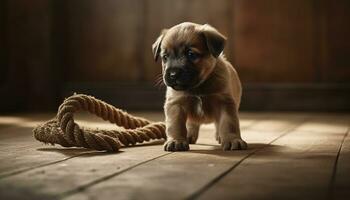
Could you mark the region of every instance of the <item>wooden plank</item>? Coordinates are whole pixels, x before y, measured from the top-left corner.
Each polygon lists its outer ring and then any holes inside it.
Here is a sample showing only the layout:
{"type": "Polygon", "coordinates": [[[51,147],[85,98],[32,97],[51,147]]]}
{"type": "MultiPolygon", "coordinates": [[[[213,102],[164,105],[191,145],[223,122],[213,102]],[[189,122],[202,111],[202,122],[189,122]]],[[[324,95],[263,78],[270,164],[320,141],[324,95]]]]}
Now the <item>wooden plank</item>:
{"type": "MultiPolygon", "coordinates": [[[[103,154],[93,157],[88,155],[71,159],[67,159],[62,162],[53,165],[43,166],[37,169],[32,169],[23,173],[4,178],[0,182],[0,191],[6,191],[6,194],[2,195],[8,197],[18,194],[18,191],[32,191],[29,196],[33,196],[33,198],[53,194],[57,195],[63,192],[68,193],[72,190],[79,190],[80,187],[86,187],[102,180],[109,176],[118,174],[131,167],[148,160],[149,160],[166,154],[160,146],[153,146],[149,147],[141,147],[137,148],[133,147],[125,149],[122,149],[123,153],[116,155],[107,155],[103,154]],[[58,188],[52,186],[62,182],[66,185],[58,188]],[[91,173],[91,168],[95,169],[99,173],[91,173]],[[89,166],[92,168],[86,167],[82,168],[82,166],[89,166]],[[78,180],[80,181],[72,181],[72,179],[78,180]],[[16,182],[20,182],[19,186],[16,182]]],[[[201,136],[202,141],[209,141],[204,148],[220,148],[214,140],[214,136],[213,125],[208,131],[202,130],[209,133],[201,136]]],[[[95,153],[90,153],[93,155],[98,155],[95,153]]],[[[26,157],[23,158],[25,161],[26,157]]]]}
{"type": "Polygon", "coordinates": [[[127,82],[132,80],[137,81],[143,76],[141,67],[143,66],[142,59],[139,55],[142,55],[143,48],[142,43],[144,33],[142,20],[143,18],[143,1],[139,0],[121,0],[119,1],[109,0],[101,2],[90,0],[79,0],[75,1],[65,1],[65,4],[69,18],[69,23],[65,23],[63,29],[71,30],[66,33],[67,44],[65,47],[67,52],[67,66],[64,71],[65,77],[64,81],[73,82],[82,82],[86,81],[105,82],[117,80],[127,82]]]}
{"type": "Polygon", "coordinates": [[[35,140],[32,136],[32,127],[11,127],[9,128],[1,130],[0,139],[0,178],[16,174],[41,166],[45,166],[51,164],[60,162],[77,156],[84,155],[87,153],[97,153],[91,150],[75,148],[71,149],[67,149],[60,147],[54,147],[46,145],[35,140]]]}
{"type": "Polygon", "coordinates": [[[6,199],[22,198],[24,196],[20,192],[27,191],[31,192],[30,193],[27,198],[36,199],[47,196],[48,200],[53,197],[57,198],[57,194],[64,192],[68,192],[82,185],[87,185],[96,183],[105,179],[109,176],[117,174],[155,158],[169,154],[169,152],[165,152],[158,146],[152,146],[136,147],[125,149],[117,155],[115,154],[97,153],[87,154],[77,159],[70,159],[52,166],[48,166],[26,172],[22,174],[4,178],[0,180],[0,197],[6,199]]]}
{"type": "MultiPolygon", "coordinates": [[[[32,136],[32,128],[36,125],[43,122],[43,119],[53,118],[54,114],[32,114],[28,115],[23,115],[1,116],[0,121],[5,124],[7,128],[0,129],[0,178],[24,172],[36,168],[58,163],[74,157],[95,154],[99,154],[98,152],[85,149],[75,148],[65,148],[58,146],[52,147],[54,146],[45,145],[35,140],[32,136]]],[[[82,126],[112,129],[116,127],[116,126],[86,113],[77,113],[76,115],[77,123],[81,124],[82,126]]],[[[150,112],[146,113],[131,113],[137,116],[141,116],[154,121],[163,121],[163,115],[150,112]]]]}
{"type": "MultiPolygon", "coordinates": [[[[0,178],[24,172],[35,168],[58,163],[74,157],[94,154],[98,155],[98,152],[81,148],[65,148],[58,145],[54,146],[46,145],[35,140],[32,135],[32,130],[35,125],[41,123],[43,118],[47,119],[51,118],[54,114],[30,114],[32,115],[9,116],[4,116],[0,117],[0,121],[1,121],[10,126],[8,128],[0,129],[0,178]]],[[[83,126],[108,129],[116,128],[116,125],[108,123],[94,116],[84,113],[76,114],[77,123],[83,126]]],[[[142,116],[148,119],[156,121],[162,121],[162,114],[150,112],[148,113],[131,113],[137,116],[142,116]]]]}
{"type": "Polygon", "coordinates": [[[7,12],[6,21],[7,25],[5,28],[7,35],[7,66],[4,67],[8,69],[6,76],[6,83],[0,92],[8,95],[3,101],[5,103],[0,106],[4,111],[33,110],[40,110],[52,108],[55,103],[56,93],[53,82],[56,75],[51,68],[51,48],[50,44],[51,34],[50,29],[51,25],[50,16],[51,15],[50,2],[45,0],[37,0],[29,4],[24,0],[13,0],[6,1],[7,12]]]}
{"type": "Polygon", "coordinates": [[[241,78],[242,82],[305,82],[315,80],[315,71],[313,63],[313,52],[314,28],[313,24],[314,14],[313,16],[314,8],[313,1],[291,0],[280,1],[272,0],[263,1],[255,0],[246,1],[244,0],[236,0],[234,4],[233,29],[234,56],[234,60],[241,78]]]}
{"type": "Polygon", "coordinates": [[[350,26],[347,25],[350,20],[350,14],[349,10],[350,6],[350,1],[346,0],[338,0],[337,2],[328,0],[324,4],[324,13],[320,13],[327,17],[325,21],[323,37],[324,42],[323,63],[322,68],[323,81],[334,82],[349,82],[349,78],[350,70],[349,68],[350,62],[348,58],[350,54],[350,26]]]}
{"type": "Polygon", "coordinates": [[[201,194],[200,199],[211,199],[215,198],[228,199],[324,199],[328,197],[329,191],[330,181],[338,149],[343,137],[349,126],[337,122],[344,120],[341,118],[334,120],[324,118],[314,119],[310,122],[304,124],[289,134],[279,139],[266,148],[258,152],[244,161],[233,171],[232,171],[203,193],[201,194]]]}
{"type": "Polygon", "coordinates": [[[268,111],[274,111],[278,110],[282,111],[320,111],[324,112],[331,111],[346,112],[350,110],[350,85],[342,83],[341,84],[323,83],[260,83],[262,84],[254,83],[243,83],[243,92],[241,110],[268,111]]]}
{"type": "Polygon", "coordinates": [[[36,147],[34,146],[40,147],[44,145],[39,143],[33,138],[32,133],[32,129],[34,128],[30,126],[26,128],[27,124],[23,124],[23,126],[19,125],[20,126],[14,125],[10,125],[7,127],[0,130],[0,151],[2,152],[17,151],[20,149],[31,147],[36,147]]]}
{"type": "Polygon", "coordinates": [[[349,130],[348,133],[344,139],[345,139],[343,143],[343,144],[339,150],[340,150],[336,168],[335,169],[333,184],[334,184],[331,191],[331,196],[333,199],[340,200],[345,200],[349,199],[350,195],[350,134],[349,130]]]}
{"type": "Polygon", "coordinates": [[[213,138],[210,143],[207,139],[213,137],[213,127],[210,129],[202,129],[201,134],[206,136],[200,138],[199,145],[192,145],[190,152],[177,152],[137,167],[125,173],[90,187],[84,187],[82,192],[76,190],[72,196],[71,193],[63,195],[69,199],[74,199],[78,198],[82,199],[97,198],[103,199],[110,198],[114,196],[120,199],[136,199],[142,197],[142,199],[183,199],[202,187],[214,178],[222,173],[238,164],[245,158],[275,139],[284,134],[297,125],[300,121],[300,117],[298,123],[291,123],[285,126],[283,131],[267,131],[262,134],[260,132],[265,130],[257,131],[254,130],[254,125],[244,131],[244,136],[250,145],[250,149],[246,151],[223,152],[219,146],[213,142],[213,138]]]}
{"type": "MultiPolygon", "coordinates": [[[[45,120],[53,118],[56,115],[53,113],[30,113],[32,114],[28,114],[6,115],[0,115],[0,126],[7,127],[33,127],[41,123],[45,120]]],[[[1,132],[0,136],[7,133],[8,132],[4,131],[2,132],[1,132]]]]}
{"type": "MultiPolygon", "coordinates": [[[[4,121],[13,125],[12,127],[1,131],[0,138],[0,164],[0,177],[8,176],[30,170],[40,166],[45,166],[70,159],[77,156],[88,153],[94,153],[94,151],[83,149],[68,149],[57,146],[56,147],[45,145],[34,140],[31,134],[32,126],[40,123],[42,118],[48,118],[53,114],[37,114],[28,116],[24,115],[20,116],[4,117],[0,118],[4,121]],[[15,127],[19,125],[24,127],[15,127]]],[[[76,121],[81,125],[90,127],[109,128],[114,128],[115,125],[106,123],[99,119],[93,116],[84,114],[77,114],[76,118],[81,119],[76,121]]],[[[263,114],[254,114],[242,113],[241,127],[245,128],[255,123],[254,119],[260,119],[265,118],[269,115],[263,114]]],[[[154,121],[159,121],[163,120],[163,116],[158,113],[146,113],[132,113],[137,116],[141,116],[154,121]]],[[[270,126],[270,120],[266,120],[256,123],[255,127],[263,126],[270,126]]],[[[207,143],[213,142],[213,136],[206,138],[202,138],[203,141],[207,143]]],[[[203,126],[202,129],[208,129],[212,132],[212,126],[203,126]]],[[[277,123],[275,125],[282,126],[277,123]]]]}
{"type": "Polygon", "coordinates": [[[0,123],[0,130],[10,127],[12,126],[8,124],[1,124],[1,121],[0,123]]]}
{"type": "MultiPolygon", "coordinates": [[[[2,0],[4,1],[0,1],[0,50],[0,66],[2,66],[0,69],[0,88],[5,87],[4,86],[4,85],[9,83],[10,82],[6,81],[8,72],[9,72],[8,59],[8,37],[7,28],[8,24],[7,22],[8,12],[7,14],[8,9],[7,4],[8,6],[7,0],[2,0]]],[[[4,92],[2,91],[4,90],[0,89],[0,92],[4,92]]],[[[3,106],[2,104],[1,107],[3,106]]]]}
{"type": "Polygon", "coordinates": [[[334,133],[345,133],[349,125],[350,114],[333,114],[329,113],[331,114],[320,114],[313,116],[311,120],[306,124],[296,129],[299,131],[313,132],[334,133]]]}

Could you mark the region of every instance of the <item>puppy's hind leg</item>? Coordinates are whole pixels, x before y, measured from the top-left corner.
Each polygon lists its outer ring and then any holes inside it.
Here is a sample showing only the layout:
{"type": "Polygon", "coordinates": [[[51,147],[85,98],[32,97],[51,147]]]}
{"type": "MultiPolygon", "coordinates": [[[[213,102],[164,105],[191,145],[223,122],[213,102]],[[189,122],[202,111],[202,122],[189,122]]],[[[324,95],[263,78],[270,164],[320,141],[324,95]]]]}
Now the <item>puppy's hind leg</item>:
{"type": "Polygon", "coordinates": [[[192,122],[188,120],[186,123],[187,133],[187,140],[189,144],[195,144],[198,138],[199,131],[200,125],[200,124],[193,122],[192,122]]]}

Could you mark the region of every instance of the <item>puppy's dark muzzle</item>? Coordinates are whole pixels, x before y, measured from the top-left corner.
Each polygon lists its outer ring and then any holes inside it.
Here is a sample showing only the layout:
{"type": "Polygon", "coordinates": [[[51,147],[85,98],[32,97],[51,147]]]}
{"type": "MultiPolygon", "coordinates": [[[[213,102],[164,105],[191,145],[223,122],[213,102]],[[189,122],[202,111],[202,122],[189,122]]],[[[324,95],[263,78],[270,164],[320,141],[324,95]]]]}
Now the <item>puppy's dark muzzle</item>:
{"type": "Polygon", "coordinates": [[[171,67],[173,68],[168,68],[165,73],[164,79],[167,86],[171,87],[176,90],[185,90],[189,88],[193,84],[195,76],[195,72],[190,70],[187,70],[183,68],[175,67],[171,67]]]}

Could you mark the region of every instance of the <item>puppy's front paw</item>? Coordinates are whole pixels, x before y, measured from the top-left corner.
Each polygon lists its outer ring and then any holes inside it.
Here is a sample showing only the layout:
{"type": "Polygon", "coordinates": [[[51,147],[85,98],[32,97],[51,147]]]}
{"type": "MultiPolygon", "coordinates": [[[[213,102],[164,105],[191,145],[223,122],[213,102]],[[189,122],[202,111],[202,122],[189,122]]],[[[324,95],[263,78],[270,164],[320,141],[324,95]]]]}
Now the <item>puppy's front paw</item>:
{"type": "Polygon", "coordinates": [[[232,138],[230,139],[221,139],[221,145],[224,151],[235,150],[242,150],[247,149],[248,146],[246,142],[243,140],[239,138],[232,138]]]}
{"type": "Polygon", "coordinates": [[[167,151],[188,151],[189,149],[189,145],[187,141],[177,140],[171,140],[167,141],[164,145],[164,150],[167,151]]]}

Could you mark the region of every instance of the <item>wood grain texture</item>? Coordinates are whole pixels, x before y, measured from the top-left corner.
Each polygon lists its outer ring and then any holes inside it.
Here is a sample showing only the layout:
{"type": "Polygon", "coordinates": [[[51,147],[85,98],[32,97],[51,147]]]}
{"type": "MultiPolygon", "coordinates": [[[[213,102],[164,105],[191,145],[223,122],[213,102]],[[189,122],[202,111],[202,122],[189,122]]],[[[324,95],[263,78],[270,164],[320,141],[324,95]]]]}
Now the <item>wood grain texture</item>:
{"type": "Polygon", "coordinates": [[[43,100],[42,104],[32,104],[32,107],[36,109],[46,109],[52,105],[52,94],[49,89],[51,82],[50,77],[51,75],[48,67],[50,58],[49,39],[50,37],[48,29],[49,25],[49,6],[47,1],[40,0],[36,1],[31,4],[26,4],[26,1],[21,0],[7,1],[1,1],[1,26],[2,38],[1,57],[1,70],[3,78],[1,80],[0,92],[8,96],[1,101],[1,110],[8,111],[22,109],[26,109],[26,103],[30,104],[39,96],[43,100]],[[38,80],[39,74],[47,75],[38,80]]]}
{"type": "Polygon", "coordinates": [[[272,143],[272,145],[258,152],[254,155],[247,159],[231,173],[224,177],[219,182],[202,194],[199,199],[211,199],[215,198],[226,199],[328,199],[332,175],[334,167],[338,149],[349,126],[343,123],[345,119],[328,117],[321,119],[316,118],[306,122],[296,129],[288,134],[272,143]]]}
{"type": "Polygon", "coordinates": [[[9,68],[8,63],[8,51],[5,49],[8,49],[8,42],[7,23],[7,2],[8,1],[4,0],[0,2],[0,65],[2,66],[0,69],[0,87],[2,87],[3,86],[6,79],[9,68]]]}
{"type": "MultiPolygon", "coordinates": [[[[54,164],[79,156],[95,155],[99,155],[100,153],[91,150],[80,148],[65,148],[58,146],[45,145],[45,144],[35,141],[32,135],[32,129],[38,124],[42,123],[47,119],[52,118],[53,114],[31,114],[33,115],[11,116],[0,116],[0,174],[0,178],[24,172],[32,169],[54,164]]],[[[85,113],[80,113],[76,115],[77,121],[80,125],[92,128],[98,128],[111,129],[115,128],[115,125],[106,122],[94,116],[88,115],[85,113]]],[[[150,113],[132,113],[137,116],[141,115],[148,119],[155,121],[163,121],[163,117],[161,114],[149,112],[150,113]]]]}
{"type": "Polygon", "coordinates": [[[90,80],[97,81],[108,81],[117,80],[121,82],[129,80],[138,80],[141,75],[140,66],[142,66],[142,61],[138,56],[143,48],[142,44],[139,39],[143,37],[142,23],[143,13],[143,5],[141,0],[119,1],[110,0],[101,2],[90,0],[66,1],[67,13],[69,17],[69,21],[64,28],[70,30],[66,35],[67,43],[66,49],[68,53],[67,61],[68,67],[64,68],[64,81],[85,81],[90,80]]]}
{"type": "MultiPolygon", "coordinates": [[[[122,149],[121,153],[117,155],[86,151],[79,149],[68,149],[57,147],[45,147],[33,140],[28,134],[33,123],[29,123],[27,117],[20,117],[16,118],[12,118],[12,121],[27,127],[13,127],[11,131],[3,131],[2,137],[3,145],[1,145],[3,152],[1,153],[2,161],[8,161],[1,166],[3,174],[0,184],[1,191],[8,191],[1,195],[7,198],[13,197],[20,197],[18,191],[32,191],[29,197],[36,198],[43,196],[50,198],[58,195],[74,193],[85,187],[104,179],[110,175],[114,176],[126,169],[153,158],[164,155],[164,152],[161,146],[156,146],[122,149]],[[63,181],[66,186],[57,188],[52,186],[63,181]],[[84,165],[91,167],[82,167],[82,162],[88,162],[84,165]],[[12,134],[17,129],[16,135],[12,134]],[[90,178],[85,176],[89,174],[90,178]],[[72,181],[76,179],[80,181],[72,181]],[[21,186],[17,187],[19,183],[21,186]]],[[[270,124],[270,120],[266,121],[263,119],[270,114],[264,115],[247,114],[242,113],[242,123],[243,129],[254,127],[255,120],[261,119],[260,126],[264,124],[270,124]]],[[[214,139],[213,126],[207,126],[202,128],[205,134],[201,136],[201,143],[211,144],[207,148],[212,148],[211,145],[217,144],[214,139]]],[[[77,120],[79,124],[107,128],[100,120],[82,115],[83,116],[76,116],[84,120],[82,121],[77,120]]],[[[153,120],[160,120],[163,115],[147,113],[141,115],[153,120]]],[[[276,131],[265,137],[273,137],[280,132],[276,128],[276,131]]],[[[6,120],[11,123],[11,119],[6,120]]]]}
{"type": "MultiPolygon", "coordinates": [[[[349,198],[350,196],[350,178],[349,180],[350,174],[350,138],[349,134],[350,134],[349,129],[342,145],[339,149],[339,155],[336,168],[335,170],[333,184],[334,184],[331,191],[331,197],[333,197],[333,199],[341,200],[345,200],[349,198]]],[[[350,121],[347,122],[350,124],[350,121]]]]}
{"type": "Polygon", "coordinates": [[[247,127],[243,132],[243,136],[251,145],[248,151],[223,152],[213,139],[213,125],[202,127],[198,145],[191,145],[191,151],[182,153],[177,152],[137,167],[129,171],[111,179],[95,185],[80,193],[74,194],[66,199],[84,198],[82,199],[97,198],[103,199],[109,197],[113,194],[119,194],[117,199],[132,199],[142,197],[142,199],[184,199],[199,190],[216,177],[228,170],[259,149],[267,146],[270,142],[278,137],[300,122],[300,117],[294,118],[289,116],[290,123],[284,123],[283,116],[280,122],[276,122],[276,127],[272,124],[270,120],[257,122],[247,127]],[[262,138],[258,136],[260,131],[266,132],[262,138]]]}
{"type": "Polygon", "coordinates": [[[122,98],[111,90],[125,87],[125,83],[140,87],[154,85],[156,77],[161,73],[160,64],[154,62],[150,47],[162,29],[186,21],[211,24],[228,37],[225,53],[237,69],[243,84],[270,84],[278,88],[286,84],[294,86],[291,90],[275,90],[254,88],[243,102],[248,102],[242,109],[271,110],[278,106],[277,110],[349,110],[348,90],[349,80],[349,28],[347,24],[350,19],[349,1],[345,0],[334,1],[328,0],[287,0],[283,1],[273,0],[260,1],[224,0],[176,0],[109,0],[102,2],[90,0],[70,0],[52,1],[38,0],[30,4],[23,0],[3,0],[0,4],[0,66],[0,93],[8,95],[0,105],[0,111],[47,109],[55,110],[60,99],[73,92],[102,93],[105,98],[115,102],[122,101],[129,108],[153,109],[161,105],[162,96],[151,92],[150,96],[155,95],[159,100],[146,96],[153,104],[148,108],[146,103],[135,106],[135,93],[141,93],[145,91],[122,91],[122,98]],[[328,85],[322,90],[308,90],[298,85],[308,84],[317,88],[321,85],[328,85]],[[73,88],[67,92],[67,85],[83,85],[87,82],[90,88],[73,88]],[[342,87],[327,88],[334,83],[342,87]],[[267,100],[273,98],[277,100],[269,104],[267,100]],[[265,105],[254,103],[257,99],[265,105]],[[103,91],[93,91],[101,87],[103,91]],[[298,100],[305,103],[294,103],[298,100]],[[41,100],[40,104],[35,103],[41,100]]]}
{"type": "Polygon", "coordinates": [[[31,133],[33,128],[33,124],[35,124],[38,122],[31,123],[22,121],[22,127],[20,123],[19,126],[14,126],[14,125],[1,129],[0,140],[0,179],[9,176],[43,166],[54,164],[61,162],[65,160],[70,159],[76,156],[82,155],[93,152],[90,150],[74,148],[70,149],[66,149],[58,147],[49,146],[35,141],[31,133]]]}
{"type": "Polygon", "coordinates": [[[62,194],[79,191],[82,188],[87,187],[91,184],[95,184],[111,176],[121,173],[129,168],[160,156],[169,154],[168,152],[164,152],[161,147],[157,145],[158,146],[144,147],[136,147],[124,150],[117,154],[107,154],[102,152],[85,154],[77,159],[71,159],[52,165],[46,166],[17,175],[1,179],[0,188],[1,191],[8,191],[3,193],[3,197],[13,198],[22,196],[17,191],[28,190],[32,191],[31,196],[32,199],[40,198],[42,195],[55,196],[62,194]],[[58,183],[62,183],[61,187],[54,187],[58,183]]]}
{"type": "MultiPolygon", "coordinates": [[[[199,199],[231,199],[235,197],[242,199],[326,199],[333,194],[334,199],[347,199],[349,183],[349,164],[348,155],[349,137],[344,137],[349,130],[350,115],[331,113],[324,114],[306,113],[244,113],[240,114],[242,130],[242,136],[250,145],[247,151],[222,152],[214,137],[214,126],[209,124],[201,127],[199,140],[196,145],[191,145],[191,152],[164,152],[161,143],[153,143],[122,149],[120,153],[113,154],[79,149],[44,146],[31,138],[31,129],[35,123],[40,122],[47,115],[0,116],[0,124],[5,126],[0,131],[0,199],[109,199],[113,198],[122,199],[199,199]]],[[[91,127],[114,128],[114,126],[85,114],[77,115],[79,124],[91,127]]],[[[136,113],[153,120],[162,120],[162,113],[136,113]]]]}
{"type": "Polygon", "coordinates": [[[242,80],[246,82],[313,82],[315,71],[313,63],[313,1],[293,0],[282,1],[274,0],[262,1],[256,0],[252,1],[236,0],[234,6],[234,39],[234,61],[242,80]]]}
{"type": "Polygon", "coordinates": [[[327,1],[323,4],[325,5],[324,13],[326,17],[325,28],[326,45],[327,49],[326,49],[324,70],[322,70],[324,78],[324,80],[332,82],[347,82],[349,79],[350,70],[349,67],[350,63],[349,59],[350,53],[350,37],[349,39],[350,31],[350,27],[347,25],[350,20],[350,2],[346,0],[341,0],[336,2],[332,1],[327,1]]]}

